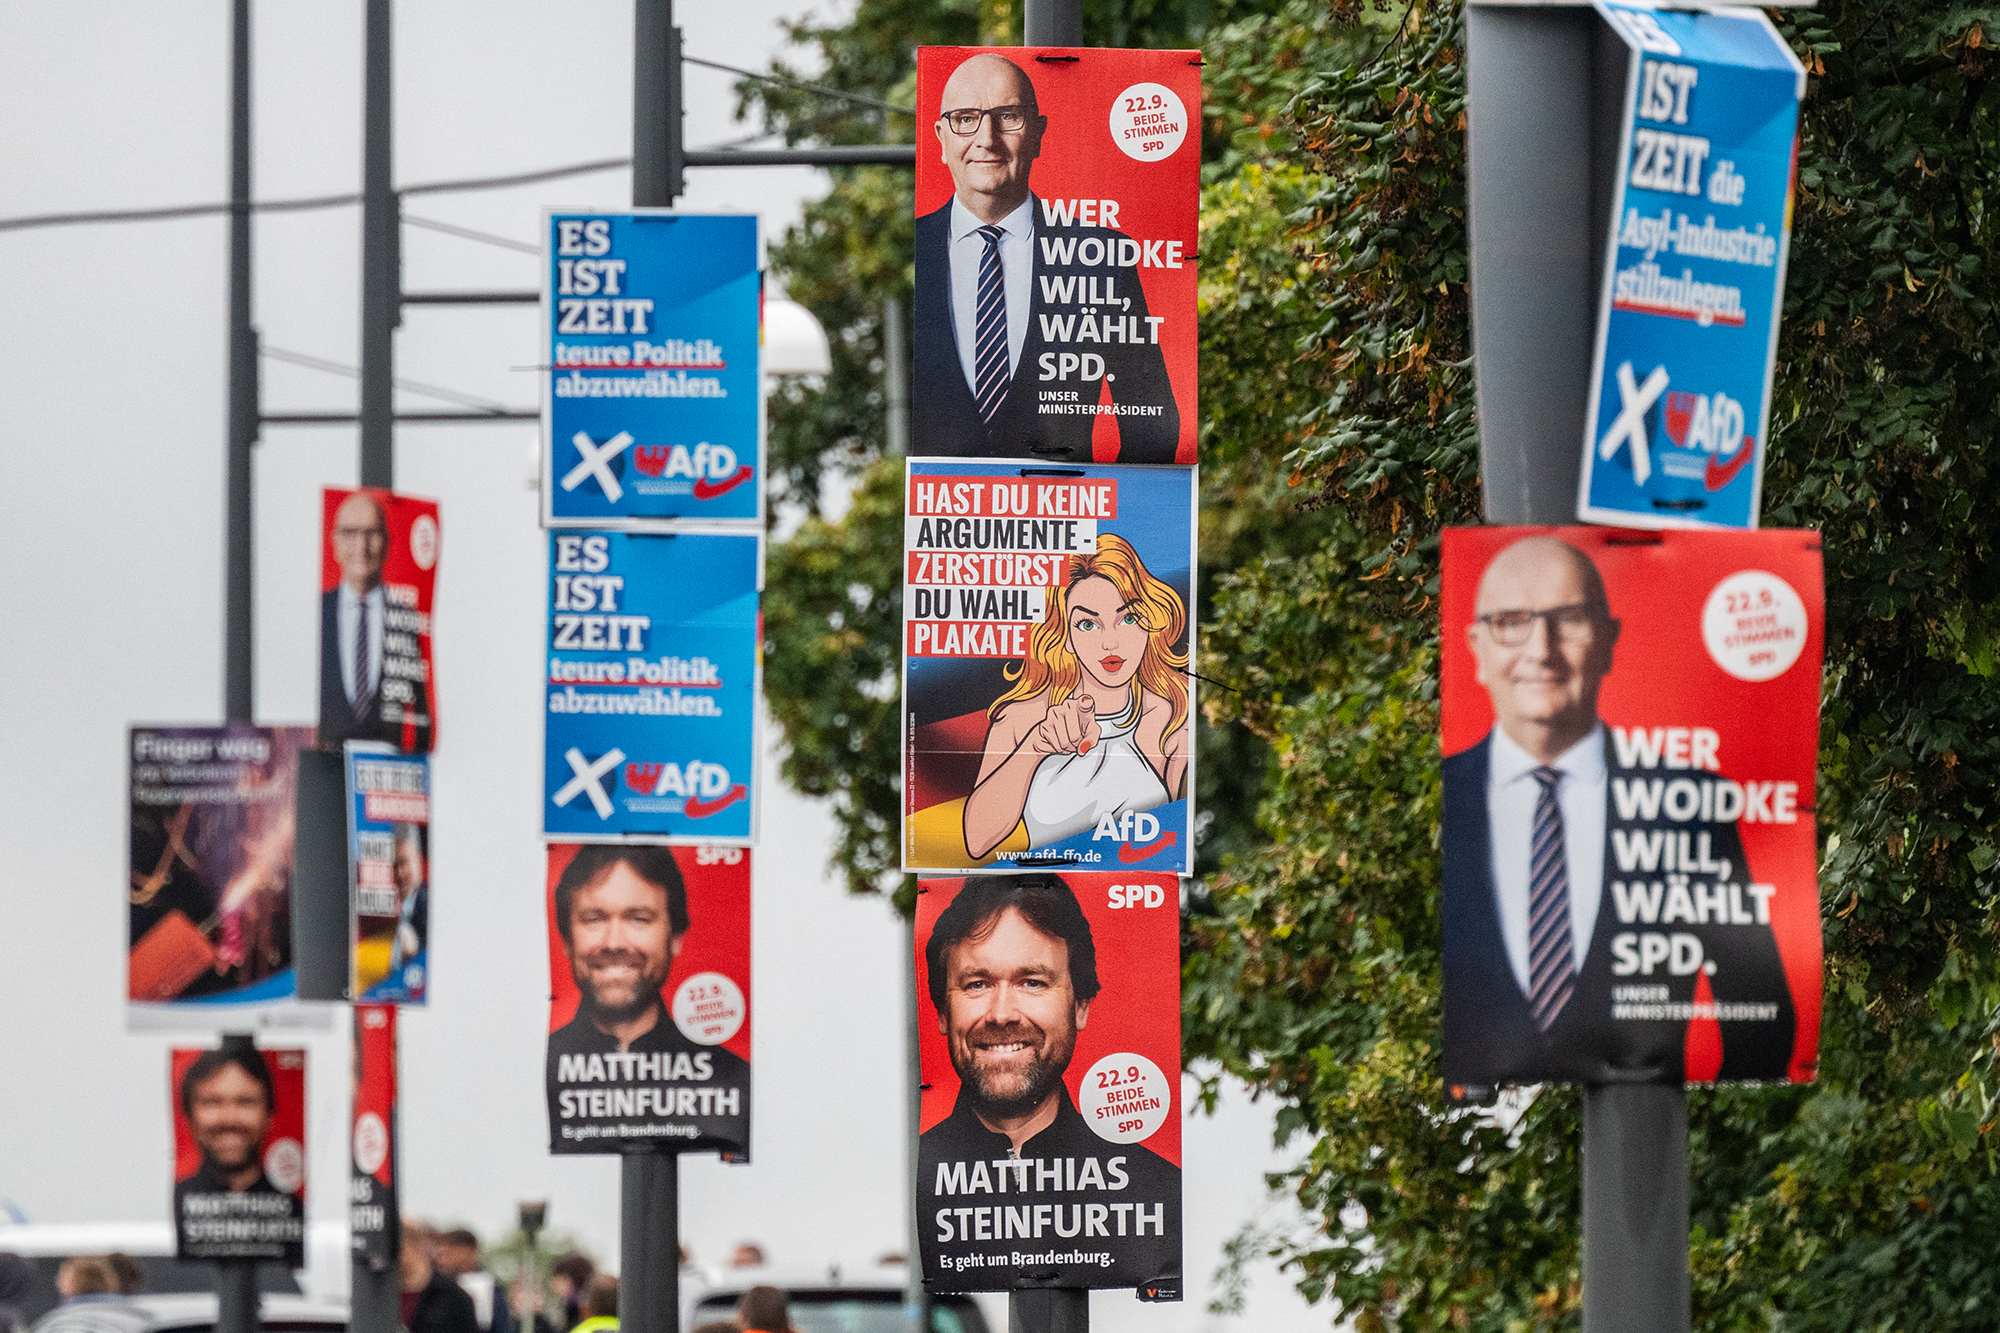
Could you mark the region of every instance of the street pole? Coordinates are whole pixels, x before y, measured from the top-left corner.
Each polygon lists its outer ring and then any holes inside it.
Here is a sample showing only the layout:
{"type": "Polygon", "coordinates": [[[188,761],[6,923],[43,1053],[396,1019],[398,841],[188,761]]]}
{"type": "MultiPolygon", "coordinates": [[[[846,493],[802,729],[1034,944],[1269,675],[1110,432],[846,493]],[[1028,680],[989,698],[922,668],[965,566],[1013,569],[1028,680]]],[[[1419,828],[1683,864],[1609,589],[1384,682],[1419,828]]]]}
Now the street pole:
{"type": "MultiPolygon", "coordinates": [[[[1549,525],[1574,524],[1605,231],[1616,140],[1592,135],[1623,86],[1625,54],[1596,39],[1600,21],[1586,6],[1543,7],[1474,3],[1466,5],[1469,194],[1473,340],[1485,520],[1491,523],[1549,525]]],[[[1691,1325],[1686,1093],[1682,1084],[1586,1085],[1582,1142],[1583,1333],[1687,1333],[1691,1325]]]]}
{"type": "MultiPolygon", "coordinates": [[[[908,1194],[910,1210],[906,1217],[906,1243],[907,1269],[904,1310],[905,1324],[915,1333],[929,1330],[929,1296],[924,1286],[919,1234],[920,1220],[915,1209],[918,1185],[922,1082],[920,1048],[921,1006],[916,994],[914,911],[911,919],[903,923],[906,1084],[904,1089],[905,1159],[910,1188],[908,1194]]],[[[897,302],[892,298],[885,303],[886,327],[895,327],[897,302]]],[[[895,399],[897,379],[894,359],[891,355],[889,380],[892,405],[895,399]]],[[[891,406],[891,453],[904,452],[894,444],[896,409],[891,406]]]]}
{"type": "MultiPolygon", "coordinates": [[[[261,1326],[260,1301],[258,1287],[258,1261],[251,1259],[220,1260],[216,1263],[218,1306],[216,1333],[259,1333],[261,1326]]],[[[225,1033],[222,1038],[222,1049],[255,1049],[254,1035],[250,1033],[225,1033]]],[[[247,22],[237,30],[247,36],[247,22]]],[[[238,0],[240,6],[248,0],[238,0]]]]}
{"type": "MultiPolygon", "coordinates": [[[[626,1152],[621,1159],[621,1221],[619,1317],[621,1333],[680,1333],[679,1295],[678,1156],[648,1144],[626,1152]]],[[[670,207],[684,190],[680,34],[673,23],[672,0],[634,0],[633,203],[634,207],[670,207]]]]}
{"type": "Polygon", "coordinates": [[[646,1147],[625,1153],[621,1159],[621,1232],[618,1317],[621,1333],[679,1333],[678,1157],[672,1153],[646,1147]]]}
{"type": "MultiPolygon", "coordinates": [[[[1080,1288],[1018,1289],[1009,1293],[1009,1333],[1088,1333],[1090,1320],[1089,1290],[1080,1288]]],[[[1081,0],[1026,0],[1022,43],[1027,46],[1082,47],[1081,0]]]]}
{"type": "Polygon", "coordinates": [[[635,207],[671,207],[684,189],[684,167],[681,32],[673,23],[672,0],[635,0],[633,171],[633,203],[635,207]]]}
{"type": "Polygon", "coordinates": [[[910,419],[909,351],[902,304],[897,297],[884,299],[882,313],[882,333],[886,427],[886,453],[899,457],[908,455],[910,419]]]}
{"type": "Polygon", "coordinates": [[[393,337],[400,320],[400,209],[392,185],[392,0],[367,0],[365,26],[362,320],[360,370],[360,485],[387,488],[394,485],[393,440],[393,337]]]}
{"type": "Polygon", "coordinates": [[[231,119],[231,202],[229,244],[228,408],[225,483],[224,718],[230,722],[253,721],[252,449],[259,432],[258,353],[251,306],[251,165],[250,0],[235,0],[233,8],[231,119]]]}

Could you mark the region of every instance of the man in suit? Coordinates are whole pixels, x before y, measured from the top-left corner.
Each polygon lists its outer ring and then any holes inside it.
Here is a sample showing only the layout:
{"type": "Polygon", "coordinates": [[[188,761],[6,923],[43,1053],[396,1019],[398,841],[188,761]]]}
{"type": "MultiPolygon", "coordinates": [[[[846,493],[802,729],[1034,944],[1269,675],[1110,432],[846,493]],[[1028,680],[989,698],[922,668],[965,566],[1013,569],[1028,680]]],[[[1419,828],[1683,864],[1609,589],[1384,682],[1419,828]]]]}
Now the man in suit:
{"type": "Polygon", "coordinates": [[[330,749],[349,739],[383,741],[412,750],[428,750],[431,727],[421,658],[391,652],[387,637],[390,616],[382,581],[389,540],[385,511],[367,491],[355,491],[337,509],[331,538],[342,581],[322,595],[321,624],[319,742],[330,749]],[[395,690],[384,690],[384,667],[393,659],[397,667],[388,674],[409,687],[410,700],[387,698],[395,690]]]}
{"type": "Polygon", "coordinates": [[[1089,226],[1032,195],[1029,176],[1048,127],[1027,72],[1003,56],[982,52],[958,65],[944,86],[934,133],[956,188],[951,202],[916,221],[913,449],[924,456],[1012,456],[1090,462],[1100,391],[1108,384],[1120,443],[1116,462],[1172,463],[1180,437],[1180,417],[1137,267],[1120,267],[1120,253],[1136,264],[1139,247],[1115,229],[1116,205],[1089,226]]]}
{"type": "Polygon", "coordinates": [[[1553,537],[1529,537],[1502,549],[1480,578],[1474,621],[1464,629],[1497,722],[1485,741],[1444,760],[1444,1075],[1446,1084],[1469,1089],[1546,1081],[1681,1082],[1698,975],[1707,976],[1722,1034],[1721,1079],[1785,1079],[1794,1036],[1793,1008],[1768,914],[1769,889],[1752,882],[1734,820],[1700,817],[1730,804],[1714,792],[1733,785],[1714,770],[1714,746],[1660,773],[1659,754],[1612,742],[1596,709],[1620,633],[1598,571],[1584,553],[1553,537]]]}

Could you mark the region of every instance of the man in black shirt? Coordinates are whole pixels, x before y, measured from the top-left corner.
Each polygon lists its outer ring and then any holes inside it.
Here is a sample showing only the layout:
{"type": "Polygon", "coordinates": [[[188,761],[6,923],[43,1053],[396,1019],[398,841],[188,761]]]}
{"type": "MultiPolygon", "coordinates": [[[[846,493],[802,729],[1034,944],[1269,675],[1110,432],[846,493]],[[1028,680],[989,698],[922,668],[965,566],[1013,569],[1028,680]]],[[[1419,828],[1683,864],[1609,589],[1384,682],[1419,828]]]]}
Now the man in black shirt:
{"type": "Polygon", "coordinates": [[[1018,1286],[1146,1287],[1177,1298],[1181,1268],[1181,1170],[1144,1146],[1099,1137],[1076,1109],[1062,1080],[1100,990],[1091,928],[1067,883],[1045,874],[971,878],[939,917],[925,946],[929,991],[960,1085],[954,1111],[920,1137],[918,1182],[921,1247],[927,1286],[939,1291],[996,1290],[1018,1286]]]}
{"type": "Polygon", "coordinates": [[[183,1115],[202,1158],[196,1173],[175,1183],[174,1200],[178,1254],[183,1258],[295,1258],[302,1254],[303,1224],[301,1200],[271,1183],[264,1172],[263,1155],[275,1104],[273,1079],[261,1053],[246,1043],[232,1043],[198,1056],[181,1080],[179,1093],[183,1115]]]}
{"type": "Polygon", "coordinates": [[[748,1153],[749,1062],[720,1045],[705,1045],[686,1037],[667,1010],[661,994],[690,927],[685,887],[672,853],[665,847],[594,844],[582,847],[555,888],[555,918],[580,998],[575,1019],[549,1034],[547,1080],[552,1152],[617,1153],[624,1142],[650,1139],[673,1151],[718,1150],[737,1157],[748,1153]]]}

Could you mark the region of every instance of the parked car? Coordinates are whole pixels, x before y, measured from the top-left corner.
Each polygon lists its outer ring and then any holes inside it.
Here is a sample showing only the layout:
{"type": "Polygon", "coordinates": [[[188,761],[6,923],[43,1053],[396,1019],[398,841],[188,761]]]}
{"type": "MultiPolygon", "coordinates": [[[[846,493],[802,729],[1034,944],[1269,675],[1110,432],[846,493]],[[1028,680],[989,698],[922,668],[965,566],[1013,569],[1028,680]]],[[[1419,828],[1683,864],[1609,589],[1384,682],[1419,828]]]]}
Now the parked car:
{"type": "MultiPolygon", "coordinates": [[[[158,1296],[179,1293],[207,1293],[212,1307],[217,1281],[214,1265],[203,1262],[184,1262],[175,1258],[173,1228],[168,1222],[0,1224],[0,1251],[17,1253],[30,1262],[36,1277],[20,1309],[23,1319],[31,1323],[60,1303],[54,1277],[64,1258],[121,1252],[132,1257],[143,1275],[142,1295],[149,1301],[158,1296]]],[[[307,1297],[320,1306],[338,1304],[344,1311],[349,1279],[348,1228],[341,1222],[314,1222],[308,1227],[307,1268],[295,1271],[276,1264],[259,1265],[259,1287],[268,1299],[276,1296],[307,1297]]]]}
{"type": "MultiPolygon", "coordinates": [[[[212,1291],[141,1294],[107,1302],[57,1307],[41,1316],[29,1333],[64,1333],[71,1328],[84,1333],[212,1333],[218,1317],[218,1299],[212,1291]]],[[[349,1320],[348,1304],[279,1293],[264,1295],[261,1301],[261,1328],[267,1333],[346,1333],[349,1320]]]]}
{"type": "MultiPolygon", "coordinates": [[[[707,1321],[731,1318],[738,1300],[749,1287],[772,1284],[788,1292],[791,1322],[802,1333],[908,1333],[903,1316],[906,1270],[902,1265],[882,1265],[847,1278],[840,1269],[806,1270],[781,1267],[726,1270],[711,1284],[683,1293],[683,1333],[707,1321]]],[[[1005,1333],[1004,1294],[992,1299],[967,1295],[943,1295],[932,1297],[929,1333],[1005,1333]],[[982,1301],[996,1309],[982,1308],[982,1301]]]]}

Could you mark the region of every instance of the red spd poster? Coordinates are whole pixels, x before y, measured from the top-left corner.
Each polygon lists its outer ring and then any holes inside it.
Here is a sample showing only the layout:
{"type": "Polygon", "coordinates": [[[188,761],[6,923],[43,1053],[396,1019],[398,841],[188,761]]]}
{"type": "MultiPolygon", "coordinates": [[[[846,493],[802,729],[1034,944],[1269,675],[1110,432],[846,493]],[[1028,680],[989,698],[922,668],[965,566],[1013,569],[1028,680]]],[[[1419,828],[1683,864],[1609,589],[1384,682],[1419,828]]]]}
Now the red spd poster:
{"type": "Polygon", "coordinates": [[[1545,1082],[1813,1080],[1822,996],[1814,811],[1823,629],[1821,539],[1807,531],[1642,533],[1616,528],[1494,528],[1448,529],[1443,538],[1442,629],[1444,1081],[1459,1090],[1545,1082]]]}
{"type": "Polygon", "coordinates": [[[551,997],[546,1076],[551,1152],[561,1154],[616,1154],[638,1140],[678,1153],[716,1151],[731,1160],[748,1160],[750,1111],[750,852],[740,847],[625,844],[550,844],[547,875],[551,997]]]}
{"type": "Polygon", "coordinates": [[[258,1050],[248,1039],[227,1038],[219,1049],[173,1049],[169,1066],[175,1141],[174,1213],[177,1257],[186,1260],[257,1259],[303,1267],[305,1203],[305,1050],[297,1049],[258,1050]]]}
{"type": "Polygon", "coordinates": [[[408,751],[429,752],[435,744],[435,701],[432,676],[431,620],[440,535],[436,502],[377,489],[341,490],[323,490],[319,673],[319,746],[337,749],[347,740],[381,741],[408,751]]]}
{"type": "Polygon", "coordinates": [[[916,979],[923,1094],[916,1200],[925,1285],[937,1292],[1000,1290],[1030,1285],[1136,1289],[1143,1300],[1181,1298],[1180,984],[1178,879],[1170,873],[1008,874],[921,881],[916,920],[916,979]]]}
{"type": "Polygon", "coordinates": [[[396,1198],[397,1042],[395,1005],[354,1004],[354,1024],[351,1073],[350,1204],[352,1256],[380,1273],[397,1261],[400,1243],[400,1220],[396,1198]]]}
{"type": "Polygon", "coordinates": [[[1201,97],[1199,52],[1069,48],[919,48],[912,456],[995,456],[1071,461],[1192,464],[1196,446],[1196,269],[1201,97]]]}

